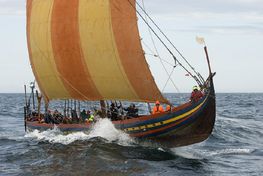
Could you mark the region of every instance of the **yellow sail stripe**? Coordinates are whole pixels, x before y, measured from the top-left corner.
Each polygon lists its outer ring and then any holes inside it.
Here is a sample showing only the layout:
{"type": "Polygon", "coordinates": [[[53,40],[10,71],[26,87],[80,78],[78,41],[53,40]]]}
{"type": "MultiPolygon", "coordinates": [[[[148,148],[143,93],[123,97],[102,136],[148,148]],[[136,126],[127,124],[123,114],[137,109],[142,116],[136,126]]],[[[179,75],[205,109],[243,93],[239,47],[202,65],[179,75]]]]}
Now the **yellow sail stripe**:
{"type": "Polygon", "coordinates": [[[137,100],[138,97],[130,83],[123,69],[118,52],[114,39],[112,28],[110,12],[109,3],[110,5],[110,0],[99,0],[93,1],[79,0],[79,26],[81,43],[86,65],[97,89],[100,93],[104,99],[133,99],[137,100]]]}
{"type": "Polygon", "coordinates": [[[189,115],[195,112],[196,111],[203,105],[207,98],[202,102],[202,103],[193,109],[185,113],[170,119],[163,121],[155,123],[142,126],[130,128],[124,129],[124,131],[130,131],[128,132],[135,131],[142,129],[148,129],[156,127],[174,122],[184,118],[189,115]]]}
{"type": "Polygon", "coordinates": [[[32,6],[31,18],[30,23],[30,34],[29,34],[31,50],[31,58],[32,68],[37,75],[37,82],[41,84],[41,90],[45,92],[46,98],[50,98],[54,99],[62,97],[70,97],[63,84],[57,71],[52,48],[51,37],[51,20],[52,14],[53,0],[34,0],[32,6]]]}

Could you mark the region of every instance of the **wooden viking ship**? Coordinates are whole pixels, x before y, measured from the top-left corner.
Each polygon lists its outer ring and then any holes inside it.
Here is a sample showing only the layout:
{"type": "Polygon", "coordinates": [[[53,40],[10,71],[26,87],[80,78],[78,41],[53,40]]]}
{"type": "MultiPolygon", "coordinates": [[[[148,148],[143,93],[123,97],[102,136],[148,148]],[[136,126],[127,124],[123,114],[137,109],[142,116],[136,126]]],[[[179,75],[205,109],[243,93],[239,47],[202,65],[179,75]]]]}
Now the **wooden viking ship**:
{"type": "MultiPolygon", "coordinates": [[[[78,0],[27,0],[27,39],[31,66],[37,83],[42,96],[37,95],[38,99],[38,107],[33,107],[26,96],[25,115],[25,129],[30,130],[45,130],[54,128],[55,124],[41,122],[41,118],[47,113],[49,102],[59,100],[100,101],[105,114],[105,101],[123,101],[152,103],[159,99],[160,103],[173,105],[162,95],[156,84],[146,61],[139,34],[137,19],[137,15],[145,21],[149,27],[169,52],[177,65],[182,67],[187,73],[195,79],[205,95],[196,102],[188,102],[176,107],[172,106],[171,110],[160,113],[148,115],[140,115],[135,118],[128,119],[124,117],[118,120],[112,121],[116,128],[121,130],[133,137],[139,139],[153,141],[167,147],[185,146],[203,141],[208,138],[213,129],[215,121],[215,94],[213,80],[214,73],[211,72],[206,45],[205,50],[209,67],[209,75],[206,82],[198,72],[191,73],[178,59],[145,19],[142,14],[145,10],[137,11],[141,6],[134,0],[98,0],[94,1],[78,0]],[[45,112],[41,113],[41,97],[45,100],[45,112]],[[37,120],[31,119],[37,116],[37,120]]],[[[64,132],[89,131],[94,122],[83,123],[56,124],[57,128],[64,132]]],[[[33,90],[30,98],[34,100],[35,94],[33,90]]],[[[32,91],[35,85],[31,85],[32,91]]]]}

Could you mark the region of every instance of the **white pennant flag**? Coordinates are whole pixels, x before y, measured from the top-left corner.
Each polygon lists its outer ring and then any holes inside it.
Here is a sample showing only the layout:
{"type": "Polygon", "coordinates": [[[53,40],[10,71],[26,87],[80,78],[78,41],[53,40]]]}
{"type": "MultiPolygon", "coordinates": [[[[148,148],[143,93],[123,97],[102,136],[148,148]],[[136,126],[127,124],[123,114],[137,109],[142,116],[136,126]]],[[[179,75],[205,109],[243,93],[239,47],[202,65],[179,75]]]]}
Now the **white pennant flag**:
{"type": "Polygon", "coordinates": [[[205,41],[203,37],[198,37],[197,35],[196,40],[199,44],[204,44],[205,46],[205,41]]]}

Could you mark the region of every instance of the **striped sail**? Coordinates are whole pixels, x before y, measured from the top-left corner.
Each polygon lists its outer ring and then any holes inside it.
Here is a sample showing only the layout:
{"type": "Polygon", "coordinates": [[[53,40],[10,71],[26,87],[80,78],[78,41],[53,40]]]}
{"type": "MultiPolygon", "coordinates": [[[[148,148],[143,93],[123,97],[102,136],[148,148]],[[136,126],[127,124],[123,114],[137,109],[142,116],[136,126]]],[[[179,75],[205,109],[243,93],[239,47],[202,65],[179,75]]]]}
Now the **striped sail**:
{"type": "Polygon", "coordinates": [[[156,85],[146,62],[140,41],[136,13],[130,2],[135,6],[135,0],[27,0],[27,35],[28,47],[32,69],[41,91],[47,100],[60,99],[99,100],[118,100],[141,101],[151,102],[157,100],[163,102],[167,102],[160,92],[156,85]]]}

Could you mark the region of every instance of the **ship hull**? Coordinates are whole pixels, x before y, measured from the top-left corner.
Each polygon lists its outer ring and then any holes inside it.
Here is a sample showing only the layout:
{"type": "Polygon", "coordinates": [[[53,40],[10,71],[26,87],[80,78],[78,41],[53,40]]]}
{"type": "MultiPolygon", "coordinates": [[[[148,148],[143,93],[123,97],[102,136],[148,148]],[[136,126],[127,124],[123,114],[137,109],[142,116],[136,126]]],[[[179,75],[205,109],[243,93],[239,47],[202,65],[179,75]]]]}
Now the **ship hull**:
{"type": "MultiPolygon", "coordinates": [[[[133,137],[140,140],[148,140],[152,142],[156,142],[165,147],[176,147],[190,145],[196,143],[201,142],[205,140],[209,137],[212,132],[214,126],[215,120],[215,95],[213,81],[211,77],[209,88],[205,96],[197,102],[189,102],[178,107],[172,109],[172,111],[162,113],[154,115],[143,116],[136,118],[125,120],[113,121],[113,123],[117,129],[121,130],[133,137]]],[[[60,124],[56,125],[57,128],[64,132],[89,131],[93,123],[87,123],[85,124],[60,124]]],[[[55,126],[54,124],[49,124],[43,123],[33,122],[27,121],[27,130],[34,130],[36,129],[41,131],[54,128],[55,126]]]]}

